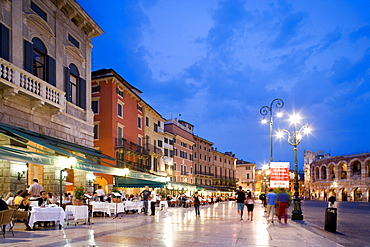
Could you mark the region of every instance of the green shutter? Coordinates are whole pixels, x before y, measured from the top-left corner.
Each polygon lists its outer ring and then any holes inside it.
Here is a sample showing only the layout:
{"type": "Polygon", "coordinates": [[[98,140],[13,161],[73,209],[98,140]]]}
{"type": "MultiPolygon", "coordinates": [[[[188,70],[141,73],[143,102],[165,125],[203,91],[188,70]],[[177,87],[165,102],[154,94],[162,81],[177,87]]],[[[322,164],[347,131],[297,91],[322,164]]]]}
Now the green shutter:
{"type": "Polygon", "coordinates": [[[69,69],[68,67],[64,67],[64,89],[66,93],[65,95],[67,100],[67,101],[71,102],[72,101],[70,84],[70,74],[69,69]]]}
{"type": "Polygon", "coordinates": [[[50,84],[54,86],[56,86],[56,61],[52,57],[48,56],[46,58],[46,81],[50,84]]]}
{"type": "Polygon", "coordinates": [[[86,81],[84,79],[80,78],[79,77],[78,94],[78,102],[80,107],[86,110],[86,81]]]}
{"type": "Polygon", "coordinates": [[[0,43],[1,41],[0,48],[0,57],[1,57],[6,60],[9,61],[9,29],[2,24],[0,24],[0,43]]]}
{"type": "Polygon", "coordinates": [[[26,40],[24,40],[24,69],[28,72],[32,74],[33,74],[33,44],[29,42],[26,40]]]}

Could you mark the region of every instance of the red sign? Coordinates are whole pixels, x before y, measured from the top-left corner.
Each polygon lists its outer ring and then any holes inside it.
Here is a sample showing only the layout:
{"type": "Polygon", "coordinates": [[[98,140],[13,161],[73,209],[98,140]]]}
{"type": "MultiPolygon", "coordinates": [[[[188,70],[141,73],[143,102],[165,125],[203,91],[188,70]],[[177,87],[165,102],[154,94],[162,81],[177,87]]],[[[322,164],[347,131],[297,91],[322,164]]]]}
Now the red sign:
{"type": "Polygon", "coordinates": [[[270,187],[273,188],[279,188],[277,187],[284,188],[289,188],[289,173],[290,163],[288,162],[271,162],[270,165],[270,187]]]}

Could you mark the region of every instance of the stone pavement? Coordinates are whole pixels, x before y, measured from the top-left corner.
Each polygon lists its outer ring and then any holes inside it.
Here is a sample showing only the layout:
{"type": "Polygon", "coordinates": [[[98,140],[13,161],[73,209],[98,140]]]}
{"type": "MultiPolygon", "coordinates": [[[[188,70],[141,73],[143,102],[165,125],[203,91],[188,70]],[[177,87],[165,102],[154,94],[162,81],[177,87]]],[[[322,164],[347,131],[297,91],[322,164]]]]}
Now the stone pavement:
{"type": "Polygon", "coordinates": [[[309,226],[300,224],[289,220],[287,224],[275,222],[274,224],[268,223],[264,216],[263,208],[256,202],[254,213],[255,213],[253,221],[248,221],[246,214],[244,220],[240,221],[236,211],[236,202],[224,202],[208,206],[201,206],[201,216],[196,218],[193,208],[169,208],[163,211],[157,211],[156,216],[146,216],[142,214],[123,214],[121,218],[103,217],[94,217],[94,225],[73,224],[65,225],[61,231],[56,227],[42,227],[34,231],[25,231],[24,223],[16,223],[14,237],[8,231],[5,239],[0,238],[0,246],[63,246],[67,247],[72,246],[161,246],[167,247],[198,246],[298,246],[302,247],[309,246],[341,246],[334,241],[309,229],[309,226]]]}

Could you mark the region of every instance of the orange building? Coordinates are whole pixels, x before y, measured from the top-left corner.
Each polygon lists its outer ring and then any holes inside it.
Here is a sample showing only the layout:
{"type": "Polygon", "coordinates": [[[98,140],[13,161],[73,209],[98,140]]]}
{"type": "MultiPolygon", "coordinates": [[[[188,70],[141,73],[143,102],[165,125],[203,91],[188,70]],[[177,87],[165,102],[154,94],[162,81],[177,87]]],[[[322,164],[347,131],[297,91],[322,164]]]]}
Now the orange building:
{"type": "MultiPolygon", "coordinates": [[[[92,72],[92,108],[94,112],[94,142],[95,148],[100,150],[107,155],[114,157],[118,160],[116,164],[110,164],[119,168],[127,167],[134,170],[141,171],[146,171],[146,160],[149,158],[144,149],[144,124],[143,120],[145,115],[145,104],[140,97],[141,91],[131,85],[112,69],[103,69],[92,72]]],[[[113,176],[105,174],[96,174],[97,178],[102,179],[98,182],[104,185],[105,182],[111,190],[113,186],[113,176]]]]}

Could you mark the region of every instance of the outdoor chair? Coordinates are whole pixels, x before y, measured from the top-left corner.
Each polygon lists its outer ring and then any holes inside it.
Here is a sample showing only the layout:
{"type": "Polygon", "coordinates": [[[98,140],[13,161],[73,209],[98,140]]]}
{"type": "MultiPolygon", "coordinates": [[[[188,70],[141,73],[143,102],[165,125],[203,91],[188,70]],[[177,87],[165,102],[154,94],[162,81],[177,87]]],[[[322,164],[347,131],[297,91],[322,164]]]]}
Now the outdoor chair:
{"type": "Polygon", "coordinates": [[[4,239],[5,237],[6,225],[10,225],[9,231],[12,231],[12,235],[14,236],[13,227],[12,223],[14,212],[17,211],[13,209],[10,209],[6,210],[0,211],[0,226],[2,230],[3,236],[4,239]]]}

